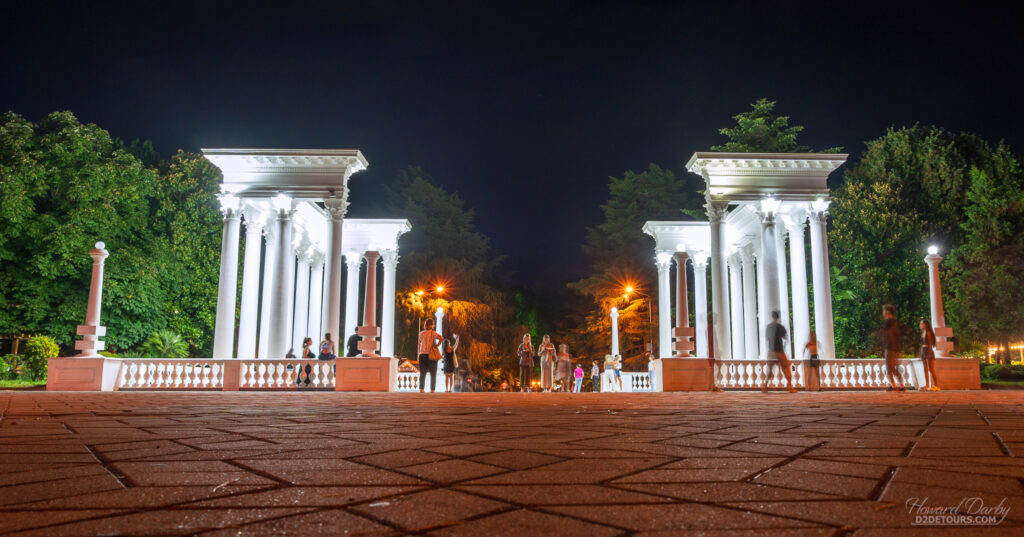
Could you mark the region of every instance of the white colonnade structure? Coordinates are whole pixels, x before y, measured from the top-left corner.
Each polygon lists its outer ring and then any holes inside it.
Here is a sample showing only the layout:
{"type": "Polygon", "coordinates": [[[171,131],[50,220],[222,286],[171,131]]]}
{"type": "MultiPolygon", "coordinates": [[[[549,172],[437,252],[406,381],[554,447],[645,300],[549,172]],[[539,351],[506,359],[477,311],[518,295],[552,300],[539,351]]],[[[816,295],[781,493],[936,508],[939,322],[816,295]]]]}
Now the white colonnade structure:
{"type": "Polygon", "coordinates": [[[647,222],[642,230],[655,239],[655,259],[659,273],[660,358],[689,356],[689,349],[695,349],[698,358],[731,359],[764,359],[766,355],[765,326],[771,322],[771,312],[778,310],[792,342],[786,354],[798,357],[809,339],[812,312],[821,359],[836,359],[832,316],[826,224],[829,201],[828,176],[846,161],[847,155],[826,153],[772,154],[698,152],[687,162],[687,169],[705,179],[709,222],[647,222]],[[690,325],[686,305],[678,305],[678,299],[686,300],[686,260],[694,265],[695,283],[694,314],[696,327],[692,332],[677,330],[690,325]],[[671,322],[667,315],[671,310],[667,262],[674,259],[677,273],[677,314],[675,342],[670,341],[671,322]],[[805,230],[809,223],[814,309],[808,300],[805,230]],[[711,267],[711,312],[707,312],[704,266],[711,267]],[[712,333],[710,344],[701,336],[712,333]],[[690,342],[691,332],[696,338],[696,344],[690,342]],[[785,248],[789,237],[789,256],[785,248]]]}
{"type": "MultiPolygon", "coordinates": [[[[410,229],[409,221],[398,219],[346,219],[349,177],[367,167],[367,161],[358,150],[203,149],[204,156],[224,173],[221,200],[224,224],[213,359],[283,358],[290,349],[299,356],[305,336],[313,340],[313,353],[317,353],[320,339],[327,333],[332,334],[339,357],[344,355],[344,342],[359,323],[359,274],[364,258],[383,258],[383,302],[380,346],[374,341],[368,355],[394,355],[395,277],[398,260],[398,238],[410,229]],[[237,302],[239,229],[244,219],[245,252],[242,269],[241,301],[237,302]],[[343,267],[349,271],[346,287],[342,285],[343,267]],[[341,314],[343,290],[345,298],[345,315],[341,314]],[[237,333],[235,319],[236,306],[239,310],[237,333]]],[[[365,288],[364,304],[375,309],[368,318],[376,321],[377,289],[365,288]]]]}

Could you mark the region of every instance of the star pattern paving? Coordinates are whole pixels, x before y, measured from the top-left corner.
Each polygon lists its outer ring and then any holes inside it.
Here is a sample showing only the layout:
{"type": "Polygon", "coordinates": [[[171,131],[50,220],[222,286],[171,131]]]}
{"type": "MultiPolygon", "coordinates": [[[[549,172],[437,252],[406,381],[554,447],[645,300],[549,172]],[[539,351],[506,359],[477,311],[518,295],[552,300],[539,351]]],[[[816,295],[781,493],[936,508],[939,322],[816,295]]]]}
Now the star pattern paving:
{"type": "Polygon", "coordinates": [[[192,393],[188,392],[68,393],[0,391],[0,535],[372,535],[603,536],[630,535],[869,536],[1024,535],[1024,393],[1009,391],[919,393],[837,392],[824,393],[494,394],[192,393]],[[905,502],[926,497],[930,506],[956,505],[967,496],[1010,508],[1003,522],[993,527],[916,527],[905,502]]]}

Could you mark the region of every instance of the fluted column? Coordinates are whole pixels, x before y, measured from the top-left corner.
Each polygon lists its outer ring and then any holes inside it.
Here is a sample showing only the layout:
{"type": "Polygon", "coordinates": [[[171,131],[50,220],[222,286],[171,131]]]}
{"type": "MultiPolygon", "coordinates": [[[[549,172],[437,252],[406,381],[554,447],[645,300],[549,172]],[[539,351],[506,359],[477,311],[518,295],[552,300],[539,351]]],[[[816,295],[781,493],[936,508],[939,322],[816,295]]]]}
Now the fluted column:
{"type": "Polygon", "coordinates": [[[810,322],[809,317],[809,302],[807,282],[805,250],[805,231],[806,211],[802,209],[790,211],[784,218],[790,239],[790,271],[792,283],[793,327],[794,356],[800,359],[803,355],[803,349],[809,341],[810,322]]]}
{"type": "Polygon", "coordinates": [[[810,224],[811,259],[813,283],[815,331],[820,343],[819,356],[823,359],[836,359],[830,283],[827,238],[827,211],[829,202],[825,200],[813,202],[809,216],[810,224]]]}
{"type": "Polygon", "coordinates": [[[732,359],[747,359],[744,337],[744,312],[743,293],[741,279],[741,262],[738,255],[733,254],[728,259],[730,278],[731,326],[732,359]]]}
{"type": "Polygon", "coordinates": [[[362,261],[362,256],[357,252],[348,252],[344,255],[347,268],[346,295],[346,302],[344,324],[344,333],[336,338],[340,345],[343,345],[347,338],[353,334],[358,324],[359,290],[359,279],[360,265],[362,261]]]}
{"type": "Polygon", "coordinates": [[[263,264],[263,272],[257,353],[257,357],[264,358],[270,357],[269,345],[271,328],[272,304],[274,292],[274,282],[277,265],[278,237],[277,227],[278,227],[276,212],[272,221],[268,221],[264,228],[265,246],[265,252],[263,264]]]}
{"type": "Polygon", "coordinates": [[[383,268],[382,317],[381,355],[387,357],[394,357],[394,351],[396,297],[396,270],[399,256],[396,250],[385,250],[381,252],[383,268]]]}
{"type": "Polygon", "coordinates": [[[730,322],[728,294],[728,273],[724,247],[725,227],[725,218],[728,213],[728,203],[720,201],[708,201],[705,206],[708,214],[710,226],[712,301],[712,320],[715,340],[713,350],[716,359],[731,357],[730,340],[730,322]]]}
{"type": "Polygon", "coordinates": [[[309,318],[309,314],[310,268],[311,259],[308,249],[310,244],[304,238],[297,250],[297,257],[292,325],[292,337],[291,346],[297,357],[302,347],[302,340],[310,334],[306,334],[309,318]]]}
{"type": "MultiPolygon", "coordinates": [[[[677,252],[673,255],[676,266],[676,319],[675,326],[678,328],[684,328],[690,326],[688,311],[687,276],[687,268],[686,267],[688,256],[687,252],[677,252]]],[[[691,356],[691,351],[687,350],[676,352],[673,350],[672,355],[687,356],[691,356]]],[[[684,337],[682,341],[688,341],[690,337],[684,337]]]]}
{"type": "Polygon", "coordinates": [[[761,345],[759,338],[759,333],[757,311],[757,295],[755,282],[754,259],[751,248],[748,244],[740,252],[742,263],[742,276],[744,323],[744,335],[746,358],[753,359],[759,357],[761,345]]]}
{"type": "MultiPolygon", "coordinates": [[[[324,200],[329,216],[329,231],[330,241],[327,248],[326,264],[327,268],[327,288],[326,325],[325,332],[336,334],[341,330],[341,291],[342,265],[341,261],[343,244],[343,223],[348,204],[347,199],[347,188],[341,198],[332,197],[324,200]]],[[[339,345],[343,344],[349,334],[334,336],[339,345]]]]}
{"type": "Polygon", "coordinates": [[[260,269],[263,238],[264,216],[261,210],[249,206],[244,209],[245,229],[245,252],[243,265],[242,293],[240,306],[237,351],[237,358],[252,359],[256,356],[260,269]]]}
{"type": "Polygon", "coordinates": [[[239,224],[238,199],[230,195],[221,196],[222,210],[224,214],[216,315],[213,350],[213,358],[226,359],[233,357],[236,296],[237,288],[237,274],[239,239],[239,224]]]}
{"type": "Polygon", "coordinates": [[[658,357],[663,358],[672,357],[671,332],[671,306],[670,302],[671,292],[671,285],[670,274],[672,257],[670,252],[658,252],[656,256],[656,263],[658,274],[658,308],[659,328],[658,357]]]}
{"type": "MultiPolygon", "coordinates": [[[[313,339],[314,346],[317,346],[320,340],[323,336],[322,329],[323,325],[322,314],[322,305],[324,276],[325,272],[324,268],[324,253],[318,251],[313,254],[311,263],[309,301],[307,329],[306,334],[313,339]]],[[[319,352],[315,348],[314,353],[319,352]]],[[[336,337],[333,333],[331,337],[336,337]]]]}
{"type": "Polygon", "coordinates": [[[611,354],[613,358],[619,354],[619,349],[618,326],[617,320],[619,316],[617,308],[613,307],[610,312],[611,324],[611,354]]]}
{"type": "MultiPolygon", "coordinates": [[[[376,292],[376,282],[377,262],[381,255],[375,251],[369,251],[364,254],[367,266],[365,288],[363,328],[377,328],[376,309],[377,305],[376,292]]],[[[377,355],[377,349],[364,349],[363,356],[372,356],[377,355]]],[[[363,341],[377,341],[376,335],[363,335],[363,341]]]]}
{"type": "Polygon", "coordinates": [[[283,358],[287,352],[290,338],[290,311],[294,279],[293,229],[293,217],[295,212],[290,199],[280,196],[275,199],[277,235],[275,263],[269,332],[268,353],[260,358],[278,359],[283,358]]]}
{"type": "Polygon", "coordinates": [[[695,337],[696,357],[709,358],[707,311],[708,313],[706,275],[708,255],[706,252],[697,252],[692,259],[694,271],[694,288],[695,337]]]}
{"type": "Polygon", "coordinates": [[[790,358],[794,356],[792,346],[794,333],[791,329],[791,324],[789,312],[789,294],[787,272],[785,228],[779,217],[781,215],[776,215],[775,221],[775,235],[778,285],[780,298],[779,307],[781,324],[786,328],[790,339],[787,343],[787,354],[790,358]]]}

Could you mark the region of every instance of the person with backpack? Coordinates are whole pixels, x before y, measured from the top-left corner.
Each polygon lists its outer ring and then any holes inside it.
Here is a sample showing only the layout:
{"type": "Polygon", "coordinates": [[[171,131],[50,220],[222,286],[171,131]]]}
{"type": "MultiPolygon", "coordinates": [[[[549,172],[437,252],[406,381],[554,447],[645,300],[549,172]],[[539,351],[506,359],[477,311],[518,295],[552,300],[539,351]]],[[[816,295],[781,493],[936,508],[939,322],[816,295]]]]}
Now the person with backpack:
{"type": "Polygon", "coordinates": [[[435,322],[433,319],[428,319],[424,324],[424,329],[419,333],[417,346],[418,362],[420,374],[420,378],[419,383],[420,393],[424,393],[428,373],[431,378],[431,392],[436,392],[436,387],[437,363],[441,356],[438,346],[442,342],[443,338],[434,330],[435,322]]]}

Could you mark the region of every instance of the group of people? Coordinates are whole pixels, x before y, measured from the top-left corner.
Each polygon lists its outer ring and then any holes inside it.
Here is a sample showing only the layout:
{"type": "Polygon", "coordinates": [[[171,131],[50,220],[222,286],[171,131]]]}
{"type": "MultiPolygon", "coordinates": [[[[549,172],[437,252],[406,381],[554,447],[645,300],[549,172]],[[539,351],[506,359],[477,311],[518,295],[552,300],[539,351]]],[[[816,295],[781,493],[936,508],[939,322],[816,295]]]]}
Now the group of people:
{"type": "Polygon", "coordinates": [[[454,385],[454,375],[458,367],[458,362],[456,352],[459,345],[459,334],[453,334],[449,337],[444,337],[435,331],[435,322],[432,318],[424,322],[423,330],[419,332],[417,343],[417,352],[420,376],[419,381],[419,392],[424,393],[426,385],[426,378],[429,374],[431,379],[430,388],[431,393],[435,391],[438,361],[443,361],[443,372],[445,376],[445,392],[452,392],[454,385]]]}
{"type": "MultiPolygon", "coordinates": [[[[284,358],[318,359],[321,360],[332,360],[337,358],[335,343],[330,333],[326,333],[319,346],[319,354],[313,353],[312,348],[313,340],[309,337],[305,337],[302,342],[301,356],[296,356],[294,352],[294,348],[289,349],[284,358]]],[[[346,357],[354,357],[359,355],[358,343],[360,338],[354,331],[346,343],[346,357]]]]}
{"type": "Polygon", "coordinates": [[[582,365],[578,363],[574,365],[566,344],[559,344],[557,351],[548,334],[544,335],[541,342],[535,349],[532,343],[530,333],[523,335],[522,343],[517,348],[517,355],[519,360],[520,380],[520,391],[533,390],[532,373],[536,364],[535,359],[540,361],[541,377],[537,386],[538,390],[548,392],[552,391],[577,392],[581,391],[584,374],[582,365]]]}

